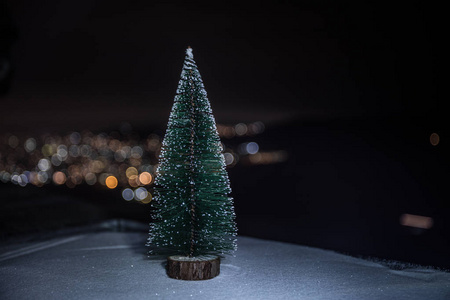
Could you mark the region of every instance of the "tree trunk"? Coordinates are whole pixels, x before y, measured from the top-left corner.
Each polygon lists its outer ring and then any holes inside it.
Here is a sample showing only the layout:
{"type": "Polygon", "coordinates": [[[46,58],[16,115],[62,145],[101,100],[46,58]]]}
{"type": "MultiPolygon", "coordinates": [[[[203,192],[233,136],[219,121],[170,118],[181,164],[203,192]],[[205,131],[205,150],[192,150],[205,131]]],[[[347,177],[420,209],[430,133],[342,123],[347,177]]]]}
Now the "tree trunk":
{"type": "Polygon", "coordinates": [[[206,255],[202,256],[195,257],[179,256],[172,256],[168,257],[168,267],[167,271],[169,277],[176,279],[187,280],[205,280],[213,278],[220,274],[220,259],[218,256],[210,255],[206,255]]]}

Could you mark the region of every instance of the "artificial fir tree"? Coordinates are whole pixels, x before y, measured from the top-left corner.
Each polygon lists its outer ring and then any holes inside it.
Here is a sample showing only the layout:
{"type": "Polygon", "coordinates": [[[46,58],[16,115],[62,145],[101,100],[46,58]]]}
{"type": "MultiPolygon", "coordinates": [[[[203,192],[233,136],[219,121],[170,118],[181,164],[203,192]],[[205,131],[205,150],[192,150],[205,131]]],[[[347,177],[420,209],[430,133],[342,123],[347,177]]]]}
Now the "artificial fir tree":
{"type": "Polygon", "coordinates": [[[161,150],[159,165],[157,172],[155,194],[152,213],[153,220],[150,226],[150,235],[148,245],[154,248],[150,251],[154,253],[170,252],[184,257],[188,260],[200,256],[230,253],[236,249],[236,230],[233,200],[229,195],[231,191],[222,151],[223,151],[210,105],[200,74],[193,59],[192,48],[187,48],[182,72],[161,150]]]}

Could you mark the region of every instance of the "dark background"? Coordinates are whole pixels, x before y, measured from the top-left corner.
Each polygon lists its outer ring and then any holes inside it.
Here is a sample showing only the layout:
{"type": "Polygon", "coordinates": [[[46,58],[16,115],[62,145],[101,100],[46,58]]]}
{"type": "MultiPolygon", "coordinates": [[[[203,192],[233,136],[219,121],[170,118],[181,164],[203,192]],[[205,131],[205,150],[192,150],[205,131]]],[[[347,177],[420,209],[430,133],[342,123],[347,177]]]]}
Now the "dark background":
{"type": "MultiPolygon", "coordinates": [[[[260,121],[266,123],[266,131],[255,139],[263,149],[288,151],[289,158],[285,163],[256,166],[239,166],[229,169],[240,234],[293,242],[359,255],[401,260],[449,268],[450,237],[448,220],[449,132],[443,102],[448,99],[444,84],[448,49],[445,45],[444,10],[439,4],[411,1],[406,4],[362,1],[280,1],[214,2],[90,1],[84,0],[76,2],[53,0],[43,2],[14,0],[1,2],[0,53],[0,133],[23,133],[64,132],[87,129],[98,131],[114,128],[125,121],[143,133],[165,128],[182,65],[185,48],[190,45],[204,81],[217,122],[223,124],[260,121]],[[432,217],[435,225],[427,231],[401,226],[398,218],[405,213],[432,217]],[[434,131],[440,135],[440,142],[436,147],[430,144],[429,137],[434,131]]],[[[0,190],[5,207],[4,222],[22,220],[24,228],[47,228],[44,221],[49,215],[59,224],[70,224],[60,211],[69,207],[81,207],[77,224],[110,218],[124,218],[148,222],[148,207],[123,202],[113,191],[95,190],[86,186],[70,190],[54,187],[22,189],[10,184],[1,184],[0,190]],[[19,209],[26,218],[16,218],[19,209]],[[34,212],[39,205],[45,208],[34,212]]],[[[230,143],[244,142],[238,138],[230,143]]]]}

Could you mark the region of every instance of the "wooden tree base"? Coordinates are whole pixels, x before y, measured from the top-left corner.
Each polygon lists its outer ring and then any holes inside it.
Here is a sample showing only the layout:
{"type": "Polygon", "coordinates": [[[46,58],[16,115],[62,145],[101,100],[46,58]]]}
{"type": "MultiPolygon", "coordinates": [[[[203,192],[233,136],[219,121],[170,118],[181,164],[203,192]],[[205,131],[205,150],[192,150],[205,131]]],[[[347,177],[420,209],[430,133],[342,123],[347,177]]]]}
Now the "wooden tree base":
{"type": "Polygon", "coordinates": [[[213,278],[220,274],[220,259],[218,256],[210,255],[205,255],[203,256],[194,257],[180,256],[171,256],[167,258],[168,264],[168,276],[175,279],[188,280],[205,280],[213,278]]]}

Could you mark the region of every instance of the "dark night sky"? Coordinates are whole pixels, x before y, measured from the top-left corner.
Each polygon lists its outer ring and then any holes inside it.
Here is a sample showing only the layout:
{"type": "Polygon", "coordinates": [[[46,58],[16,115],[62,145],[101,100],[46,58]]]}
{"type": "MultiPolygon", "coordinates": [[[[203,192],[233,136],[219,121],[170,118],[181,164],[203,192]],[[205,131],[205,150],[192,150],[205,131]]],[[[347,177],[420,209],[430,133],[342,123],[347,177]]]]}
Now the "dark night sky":
{"type": "Polygon", "coordinates": [[[6,14],[12,22],[3,20],[2,37],[14,37],[10,24],[17,34],[5,55],[10,57],[13,70],[9,92],[1,96],[0,124],[4,130],[55,129],[63,130],[100,129],[127,121],[136,126],[164,125],[167,121],[181,70],[185,47],[191,46],[205,84],[217,121],[223,123],[261,121],[278,123],[294,120],[320,120],[334,118],[346,118],[408,116],[431,117],[441,108],[442,56],[443,8],[411,0],[408,5],[333,1],[221,2],[209,1],[207,5],[194,2],[174,2],[90,0],[68,1],[61,0],[37,1],[15,0],[6,2],[6,14]]]}

